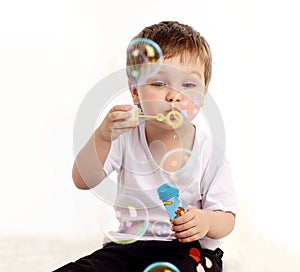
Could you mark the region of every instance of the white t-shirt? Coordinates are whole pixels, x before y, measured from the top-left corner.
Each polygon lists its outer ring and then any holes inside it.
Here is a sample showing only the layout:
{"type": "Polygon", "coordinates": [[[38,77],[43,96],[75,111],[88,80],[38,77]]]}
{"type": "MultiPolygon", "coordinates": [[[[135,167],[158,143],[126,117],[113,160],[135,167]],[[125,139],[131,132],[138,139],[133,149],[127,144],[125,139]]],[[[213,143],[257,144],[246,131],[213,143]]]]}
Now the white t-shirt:
{"type": "MultiPolygon", "coordinates": [[[[104,165],[104,171],[108,175],[114,171],[118,171],[118,186],[116,203],[121,202],[120,206],[124,205],[125,198],[128,198],[129,202],[134,200],[140,208],[128,207],[119,208],[119,216],[125,213],[124,209],[132,209],[132,216],[126,217],[126,222],[119,220],[121,222],[119,232],[123,239],[127,237],[129,241],[139,232],[137,239],[142,240],[170,240],[175,238],[169,226],[169,218],[165,208],[157,193],[157,188],[164,183],[168,181],[173,180],[179,190],[179,196],[185,206],[210,210],[217,210],[228,211],[236,213],[237,207],[231,172],[228,162],[222,158],[224,154],[212,145],[213,141],[210,136],[196,128],[195,138],[192,151],[186,151],[186,161],[183,167],[175,173],[169,173],[164,170],[153,159],[146,140],[145,131],[145,122],[142,122],[137,129],[131,132],[123,134],[113,141],[109,154],[104,165]]],[[[205,248],[214,249],[220,246],[221,239],[211,239],[206,237],[199,240],[202,247],[205,248]]],[[[104,242],[108,242],[109,238],[105,237],[104,242]]]]}

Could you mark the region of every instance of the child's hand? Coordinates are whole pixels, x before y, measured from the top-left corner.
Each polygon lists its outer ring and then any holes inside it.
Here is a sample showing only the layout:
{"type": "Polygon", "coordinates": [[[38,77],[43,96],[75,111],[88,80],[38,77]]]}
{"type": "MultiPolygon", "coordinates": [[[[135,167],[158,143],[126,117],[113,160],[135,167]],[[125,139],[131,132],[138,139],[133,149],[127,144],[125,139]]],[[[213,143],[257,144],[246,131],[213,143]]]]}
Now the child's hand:
{"type": "Polygon", "coordinates": [[[209,232],[211,222],[210,221],[209,211],[199,209],[195,208],[190,208],[186,213],[179,217],[172,220],[173,225],[172,229],[175,233],[175,237],[179,239],[180,242],[189,242],[197,240],[202,238],[209,232]]]}
{"type": "Polygon", "coordinates": [[[119,135],[132,130],[136,128],[138,125],[138,121],[134,121],[130,120],[132,116],[130,110],[132,109],[132,105],[116,105],[110,110],[101,124],[97,130],[97,134],[104,140],[108,142],[110,142],[119,137],[119,135]]]}

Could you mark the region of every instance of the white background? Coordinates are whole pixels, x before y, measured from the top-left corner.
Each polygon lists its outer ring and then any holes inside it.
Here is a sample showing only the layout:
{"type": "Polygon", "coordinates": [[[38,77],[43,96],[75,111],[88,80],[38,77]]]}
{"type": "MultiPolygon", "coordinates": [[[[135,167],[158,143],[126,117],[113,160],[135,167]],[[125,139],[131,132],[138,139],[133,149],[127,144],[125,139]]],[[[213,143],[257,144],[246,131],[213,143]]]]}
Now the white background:
{"type": "Polygon", "coordinates": [[[176,20],[191,25],[203,34],[210,44],[213,54],[213,76],[209,91],[221,110],[225,125],[227,140],[227,155],[232,167],[240,204],[240,213],[247,218],[253,235],[260,235],[282,246],[289,246],[300,253],[298,209],[300,196],[299,187],[299,93],[298,73],[299,69],[299,23],[296,1],[289,0],[283,1],[178,1],[174,0],[130,1],[73,1],[69,0],[33,1],[10,0],[0,2],[0,125],[1,129],[0,154],[1,169],[0,184],[0,236],[38,234],[83,239],[87,236],[99,233],[99,216],[102,204],[91,192],[78,190],[72,183],[71,172],[74,157],[73,150],[73,128],[76,114],[82,100],[92,87],[105,76],[125,66],[124,52],[130,39],[145,26],[164,20],[176,20]]]}

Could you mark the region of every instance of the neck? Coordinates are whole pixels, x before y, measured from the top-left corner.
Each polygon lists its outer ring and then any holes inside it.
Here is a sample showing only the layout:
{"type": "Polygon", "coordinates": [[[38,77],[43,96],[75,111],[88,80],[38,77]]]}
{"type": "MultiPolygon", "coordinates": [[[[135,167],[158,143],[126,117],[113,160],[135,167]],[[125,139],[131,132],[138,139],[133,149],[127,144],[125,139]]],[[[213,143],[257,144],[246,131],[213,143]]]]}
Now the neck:
{"type": "Polygon", "coordinates": [[[145,132],[149,149],[151,153],[154,160],[160,165],[163,159],[168,154],[169,154],[161,167],[166,170],[172,172],[176,171],[184,165],[182,157],[183,153],[179,150],[187,149],[191,151],[193,146],[195,133],[195,129],[194,125],[188,122],[184,122],[181,126],[175,129],[174,128],[166,127],[164,130],[164,126],[158,127],[157,124],[146,121],[145,128],[145,132]]]}
{"type": "Polygon", "coordinates": [[[186,148],[191,149],[193,143],[195,132],[195,128],[193,124],[189,122],[183,122],[179,127],[175,128],[171,127],[166,124],[159,123],[156,121],[152,121],[148,120],[150,121],[146,121],[145,127],[145,131],[148,145],[150,146],[152,142],[158,141],[166,147],[164,148],[168,151],[172,149],[179,148],[186,148]]]}

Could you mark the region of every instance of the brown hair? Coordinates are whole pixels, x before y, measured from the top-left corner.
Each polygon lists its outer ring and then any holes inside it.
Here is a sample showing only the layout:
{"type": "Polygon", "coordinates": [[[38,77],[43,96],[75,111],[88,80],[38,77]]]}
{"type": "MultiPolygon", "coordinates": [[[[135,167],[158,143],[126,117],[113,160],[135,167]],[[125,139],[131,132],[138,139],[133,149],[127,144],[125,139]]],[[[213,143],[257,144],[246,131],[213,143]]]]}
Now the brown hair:
{"type": "MultiPolygon", "coordinates": [[[[171,58],[175,56],[180,56],[182,61],[183,59],[186,60],[189,58],[199,58],[204,64],[204,68],[205,86],[207,87],[209,83],[211,78],[212,62],[211,51],[209,45],[204,37],[197,31],[190,26],[180,23],[176,21],[161,21],[163,22],[146,27],[132,39],[132,41],[138,38],[146,38],[151,40],[157,43],[160,47],[162,51],[164,59],[171,58]]],[[[130,60],[127,54],[127,66],[131,65],[130,60]]]]}

